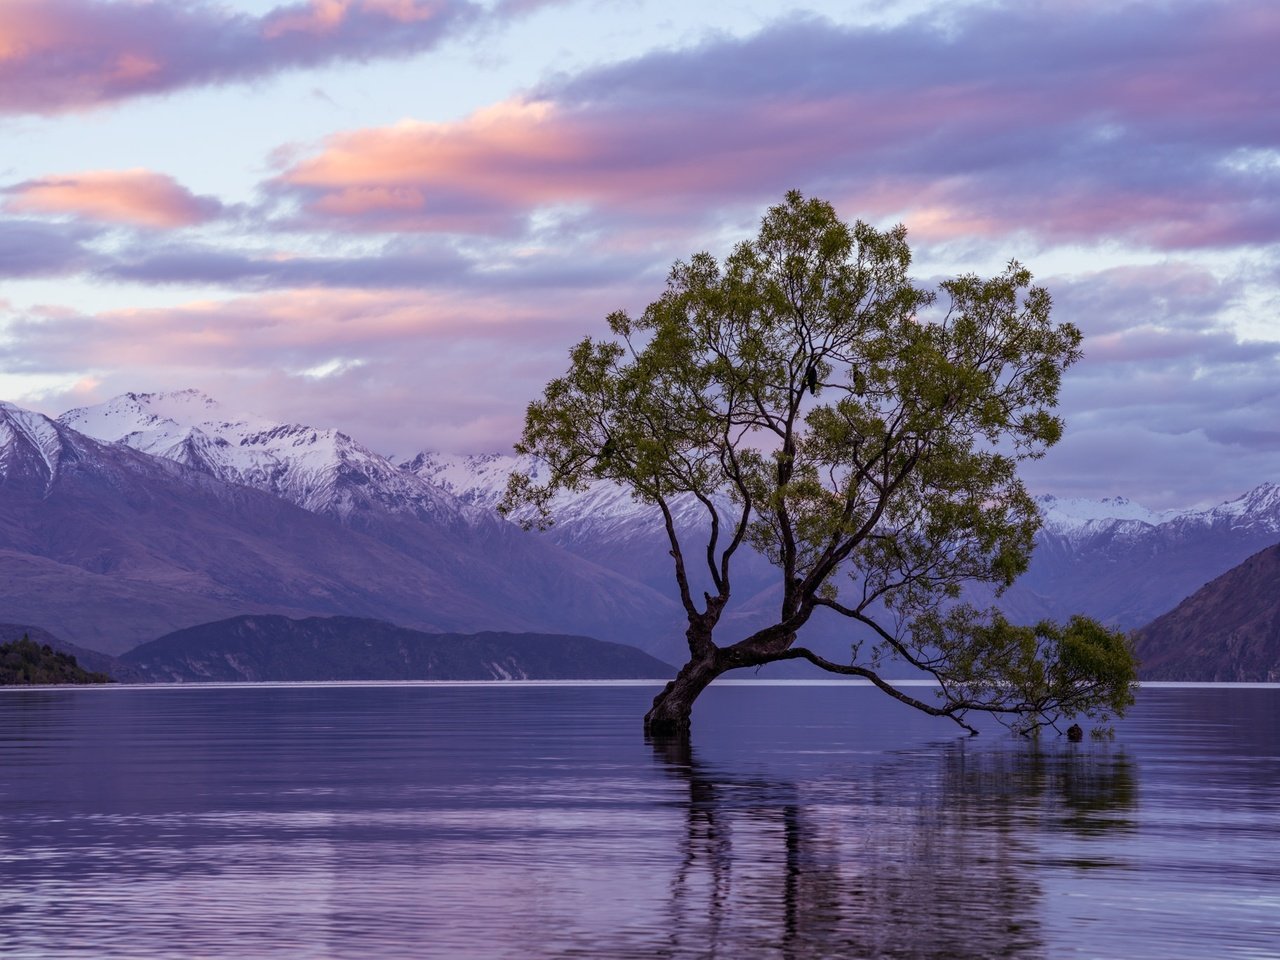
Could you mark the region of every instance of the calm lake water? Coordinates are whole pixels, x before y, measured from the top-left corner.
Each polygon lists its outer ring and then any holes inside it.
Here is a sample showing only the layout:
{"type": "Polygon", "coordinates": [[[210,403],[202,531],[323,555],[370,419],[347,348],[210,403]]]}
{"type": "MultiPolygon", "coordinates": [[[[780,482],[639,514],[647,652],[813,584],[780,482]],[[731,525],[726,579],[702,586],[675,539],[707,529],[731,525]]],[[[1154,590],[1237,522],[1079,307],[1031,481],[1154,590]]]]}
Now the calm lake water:
{"type": "Polygon", "coordinates": [[[1280,688],[1146,688],[1112,741],[1017,741],[997,727],[975,739],[861,686],[727,685],[710,688],[697,708],[691,752],[647,745],[639,721],[657,687],[632,685],[422,685],[8,690],[0,693],[0,958],[698,957],[1177,958],[1280,957],[1280,688]]]}

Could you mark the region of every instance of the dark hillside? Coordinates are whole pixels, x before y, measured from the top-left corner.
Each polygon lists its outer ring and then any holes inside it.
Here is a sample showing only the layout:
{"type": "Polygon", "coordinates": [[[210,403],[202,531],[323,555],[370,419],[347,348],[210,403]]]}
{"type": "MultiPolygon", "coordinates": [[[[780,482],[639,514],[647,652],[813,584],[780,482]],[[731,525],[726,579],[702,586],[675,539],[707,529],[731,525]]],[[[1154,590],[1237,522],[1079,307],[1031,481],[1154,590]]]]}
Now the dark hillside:
{"type": "Polygon", "coordinates": [[[185,682],[236,681],[583,679],[642,679],[671,677],[675,668],[635,648],[585,637],[529,633],[431,634],[380,621],[350,617],[315,617],[300,619],[252,614],[180,630],[135,648],[118,659],[120,664],[148,680],[185,682]]]}
{"type": "Polygon", "coordinates": [[[1280,681],[1280,545],[1264,549],[1201,588],[1170,611],[1135,633],[1135,647],[1141,662],[1140,676],[1147,680],[1266,682],[1280,681]]]}

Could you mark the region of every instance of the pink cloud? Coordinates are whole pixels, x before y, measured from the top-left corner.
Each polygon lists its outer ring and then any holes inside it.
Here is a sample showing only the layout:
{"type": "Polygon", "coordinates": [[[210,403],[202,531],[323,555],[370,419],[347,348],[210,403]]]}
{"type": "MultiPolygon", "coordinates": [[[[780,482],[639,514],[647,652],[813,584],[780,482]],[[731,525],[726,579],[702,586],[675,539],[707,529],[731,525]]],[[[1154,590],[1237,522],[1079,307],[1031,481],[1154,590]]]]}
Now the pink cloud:
{"type": "Polygon", "coordinates": [[[6,0],[0,4],[0,112],[51,113],[197,85],[248,79],[336,60],[403,55],[431,48],[446,33],[474,19],[479,9],[467,0],[308,0],[280,6],[257,18],[215,5],[163,0],[141,3],[106,2],[102,0],[6,0]]]}
{"type": "Polygon", "coordinates": [[[582,318],[598,319],[613,303],[598,293],[567,297],[560,303],[534,306],[516,295],[448,292],[324,289],[278,291],[219,300],[200,300],[167,307],[120,309],[80,315],[54,308],[31,320],[13,319],[7,328],[21,348],[7,358],[16,366],[47,371],[206,367],[306,369],[339,357],[360,361],[403,356],[403,350],[462,342],[483,344],[481,356],[492,358],[494,343],[537,351],[545,347],[561,354],[567,329],[589,325],[582,318]]]}
{"type": "Polygon", "coordinates": [[[119,171],[90,171],[28,180],[8,188],[4,208],[9,212],[32,214],[68,214],[86,219],[154,228],[172,228],[188,226],[208,221],[219,214],[222,206],[212,197],[196,196],[169,176],[142,169],[119,171]]]}
{"type": "Polygon", "coordinates": [[[687,210],[692,195],[705,201],[730,197],[769,179],[785,190],[788,172],[820,139],[801,130],[801,121],[783,119],[774,127],[792,133],[783,146],[758,126],[751,133],[728,118],[686,113],[609,116],[607,111],[568,109],[549,100],[515,99],[487,108],[453,124],[403,122],[390,127],[351,131],[331,137],[318,154],[294,163],[277,178],[274,187],[300,196],[306,214],[364,229],[394,230],[499,231],[538,207],[580,204],[641,214],[687,210]]]}
{"type": "Polygon", "coordinates": [[[594,193],[591,181],[584,176],[593,144],[577,135],[565,121],[551,115],[555,107],[545,102],[513,101],[479,111],[460,123],[440,124],[405,121],[390,127],[354,131],[332,137],[320,154],[295,164],[277,182],[307,196],[307,211],[325,218],[364,220],[406,229],[481,229],[514,208],[588,197],[594,193]]]}
{"type": "MultiPolygon", "coordinates": [[[[612,293],[567,294],[548,303],[517,293],[507,295],[410,291],[295,290],[154,308],[115,310],[86,314],[51,308],[6,317],[6,341],[0,345],[0,364],[12,372],[45,373],[79,383],[92,379],[96,396],[107,397],[132,389],[175,389],[194,386],[263,413],[322,425],[336,423],[382,450],[409,454],[424,447],[484,450],[507,449],[518,431],[524,405],[563,367],[566,346],[593,328],[616,303],[612,293]]],[[[54,404],[64,408],[84,399],[64,396],[54,404]]]]}
{"type": "Polygon", "coordinates": [[[748,39],[725,39],[587,72],[447,124],[405,123],[335,134],[310,156],[291,159],[271,187],[294,198],[312,222],[373,231],[515,232],[538,210],[578,206],[641,231],[658,220],[692,222],[727,204],[758,207],[793,187],[842,200],[842,208],[874,219],[902,219],[918,238],[930,241],[1025,232],[1054,243],[1114,239],[1167,249],[1269,242],[1280,237],[1280,201],[1274,172],[1232,168],[1233,150],[1280,151],[1280,61],[1269,53],[1280,41],[1280,22],[1255,1],[1219,8],[1200,5],[1084,9],[1069,20],[1049,6],[966,13],[946,35],[917,20],[887,31],[857,31],[815,21],[781,22],[748,39]]]}
{"type": "Polygon", "coordinates": [[[279,8],[265,19],[262,34],[269,39],[275,39],[290,33],[307,33],[317,35],[333,34],[349,23],[362,16],[382,16],[391,21],[403,24],[426,22],[440,15],[445,5],[439,2],[425,2],[421,0],[310,0],[305,4],[279,8]]]}

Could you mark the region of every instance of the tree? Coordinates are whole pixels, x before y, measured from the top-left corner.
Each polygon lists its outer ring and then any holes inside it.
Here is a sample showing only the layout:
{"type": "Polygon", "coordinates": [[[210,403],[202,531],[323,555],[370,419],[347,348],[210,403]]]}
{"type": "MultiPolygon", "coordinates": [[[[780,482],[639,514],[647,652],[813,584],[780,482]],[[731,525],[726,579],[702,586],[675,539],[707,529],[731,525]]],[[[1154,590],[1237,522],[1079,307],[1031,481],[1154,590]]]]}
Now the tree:
{"type": "Polygon", "coordinates": [[[906,229],[843,223],[829,203],[793,192],[765,214],[757,238],[738,245],[723,264],[705,252],[673,265],[665,293],[640,316],[610,315],[611,339],[584,339],[570,351],[570,368],[529,405],[518,450],[547,465],[542,484],[522,472],[512,476],[501,510],[545,527],[553,495],[602,479],[620,483],[663,517],[679,596],[687,617],[688,660],[645,717],[646,731],[664,734],[688,730],[693,702],[725,670],[801,658],[831,672],[865,678],[898,700],[976,731],[964,718],[971,711],[987,711],[1026,733],[1063,716],[1120,714],[1131,701],[1135,667],[1126,639],[1083,617],[1025,628],[961,600],[966,583],[1008,587],[1027,565],[1040,515],[1016,473],[1020,461],[1039,457],[1061,437],[1062,421],[1053,415],[1063,370],[1081,357],[1079,330],[1050,320],[1051,298],[1016,261],[996,277],[959,276],[930,291],[910,280],[906,229]],[[721,645],[715,632],[731,600],[733,563],[748,544],[777,567],[781,597],[773,624],[721,645]],[[824,608],[849,619],[851,660],[838,664],[797,643],[816,611],[824,608]],[[918,699],[883,678],[885,663],[906,664],[933,677],[941,690],[937,704],[918,699]],[[681,501],[697,502],[707,522],[695,532],[674,522],[681,501]],[[708,587],[696,597],[695,564],[708,587]]]}
{"type": "Polygon", "coordinates": [[[0,643],[0,685],[112,683],[108,675],[86,671],[81,668],[73,655],[55,651],[48,643],[38,644],[25,633],[22,637],[6,643],[0,643]]]}

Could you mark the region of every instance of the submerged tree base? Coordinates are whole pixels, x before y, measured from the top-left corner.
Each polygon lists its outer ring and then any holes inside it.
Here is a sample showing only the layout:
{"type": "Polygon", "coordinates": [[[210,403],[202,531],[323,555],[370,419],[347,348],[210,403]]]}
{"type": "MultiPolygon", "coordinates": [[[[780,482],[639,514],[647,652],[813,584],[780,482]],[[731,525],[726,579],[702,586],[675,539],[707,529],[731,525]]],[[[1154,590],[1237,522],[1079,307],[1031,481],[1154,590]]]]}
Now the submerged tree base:
{"type": "Polygon", "coordinates": [[[659,737],[687,735],[690,729],[693,704],[702,691],[725,670],[712,660],[689,661],[655,698],[651,707],[644,719],[644,730],[646,735],[659,737]]]}

